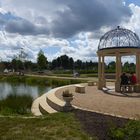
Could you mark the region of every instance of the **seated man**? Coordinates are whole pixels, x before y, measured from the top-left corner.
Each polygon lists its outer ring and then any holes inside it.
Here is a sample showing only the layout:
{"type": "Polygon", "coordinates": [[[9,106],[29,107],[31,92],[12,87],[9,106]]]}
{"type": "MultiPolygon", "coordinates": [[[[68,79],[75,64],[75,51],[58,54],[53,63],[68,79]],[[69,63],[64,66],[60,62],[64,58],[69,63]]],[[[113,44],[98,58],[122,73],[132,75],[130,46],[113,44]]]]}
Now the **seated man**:
{"type": "MultiPolygon", "coordinates": [[[[123,73],[120,78],[121,78],[121,81],[120,88],[122,88],[122,84],[123,85],[128,85],[129,78],[128,77],[125,73],[123,73]]],[[[126,90],[126,86],[124,87],[125,89],[122,90],[126,90]]]]}

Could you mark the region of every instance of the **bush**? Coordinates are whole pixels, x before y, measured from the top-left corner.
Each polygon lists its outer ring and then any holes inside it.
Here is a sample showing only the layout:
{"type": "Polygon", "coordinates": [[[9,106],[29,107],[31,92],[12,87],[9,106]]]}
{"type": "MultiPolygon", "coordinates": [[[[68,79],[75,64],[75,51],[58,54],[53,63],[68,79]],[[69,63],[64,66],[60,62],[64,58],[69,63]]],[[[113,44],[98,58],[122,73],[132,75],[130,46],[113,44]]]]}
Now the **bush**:
{"type": "Polygon", "coordinates": [[[2,76],[0,79],[1,81],[5,81],[14,83],[25,82],[26,77],[22,76],[11,75],[7,76],[9,75],[5,76],[4,75],[2,79],[2,76]]]}
{"type": "Polygon", "coordinates": [[[70,80],[57,79],[52,79],[52,86],[58,86],[69,85],[70,84],[70,80]]]}
{"type": "Polygon", "coordinates": [[[140,121],[131,121],[125,125],[124,128],[111,128],[109,135],[110,140],[140,140],[140,121]]]}

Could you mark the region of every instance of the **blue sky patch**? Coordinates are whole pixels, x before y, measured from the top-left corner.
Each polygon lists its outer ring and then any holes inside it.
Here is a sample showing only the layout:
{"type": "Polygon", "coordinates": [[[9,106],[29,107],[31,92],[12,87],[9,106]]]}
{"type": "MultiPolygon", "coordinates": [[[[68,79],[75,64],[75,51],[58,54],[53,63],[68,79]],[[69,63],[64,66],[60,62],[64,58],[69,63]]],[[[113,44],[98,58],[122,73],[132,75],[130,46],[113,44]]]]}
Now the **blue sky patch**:
{"type": "Polygon", "coordinates": [[[42,50],[50,55],[56,54],[56,53],[60,51],[60,47],[54,47],[50,46],[52,47],[48,47],[44,49],[42,50]]]}
{"type": "Polygon", "coordinates": [[[139,5],[140,7],[140,0],[125,0],[127,5],[131,4],[129,3],[134,3],[135,5],[139,5]]]}

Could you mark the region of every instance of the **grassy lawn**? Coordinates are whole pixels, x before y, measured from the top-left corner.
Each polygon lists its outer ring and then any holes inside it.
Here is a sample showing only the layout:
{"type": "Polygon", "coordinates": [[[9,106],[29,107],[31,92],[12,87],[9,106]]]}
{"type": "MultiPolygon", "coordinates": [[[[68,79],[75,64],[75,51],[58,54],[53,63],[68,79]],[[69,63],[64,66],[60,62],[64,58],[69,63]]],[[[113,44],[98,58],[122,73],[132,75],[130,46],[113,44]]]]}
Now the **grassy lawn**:
{"type": "Polygon", "coordinates": [[[1,117],[0,120],[0,140],[44,140],[91,140],[95,139],[91,137],[84,132],[81,128],[79,121],[77,121],[72,113],[58,113],[50,115],[49,113],[47,116],[46,116],[38,118],[31,118],[11,117],[1,117]]]}

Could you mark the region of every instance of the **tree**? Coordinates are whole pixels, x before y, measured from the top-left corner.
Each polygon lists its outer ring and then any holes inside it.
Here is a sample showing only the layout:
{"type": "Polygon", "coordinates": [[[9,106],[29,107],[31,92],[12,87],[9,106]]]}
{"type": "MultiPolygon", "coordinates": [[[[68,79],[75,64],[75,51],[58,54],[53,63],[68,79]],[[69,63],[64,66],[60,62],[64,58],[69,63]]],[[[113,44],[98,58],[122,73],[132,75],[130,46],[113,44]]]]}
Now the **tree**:
{"type": "Polygon", "coordinates": [[[60,57],[61,63],[61,67],[63,67],[63,69],[68,69],[69,67],[69,57],[67,55],[63,55],[60,57]]]}
{"type": "Polygon", "coordinates": [[[134,63],[130,63],[130,70],[131,72],[135,72],[136,70],[136,65],[134,63]]]}
{"type": "Polygon", "coordinates": [[[73,69],[74,65],[74,61],[72,57],[70,57],[69,60],[69,69],[73,69]]]}
{"type": "Polygon", "coordinates": [[[75,63],[75,68],[77,69],[81,69],[82,65],[82,61],[78,59],[75,63]]]}
{"type": "Polygon", "coordinates": [[[26,71],[31,71],[33,67],[33,63],[30,61],[25,61],[24,63],[24,67],[26,71]]]}
{"type": "Polygon", "coordinates": [[[62,69],[73,69],[74,63],[74,61],[72,57],[69,58],[67,55],[63,55],[57,58],[52,61],[52,65],[51,68],[54,69],[56,68],[59,69],[57,68],[62,69]]]}
{"type": "Polygon", "coordinates": [[[21,60],[17,60],[14,58],[11,63],[12,64],[12,68],[16,71],[24,70],[24,65],[22,61],[21,60]]]}
{"type": "Polygon", "coordinates": [[[112,61],[108,64],[108,68],[111,69],[115,70],[116,65],[115,61],[112,61]]]}
{"type": "Polygon", "coordinates": [[[125,62],[123,66],[123,71],[126,72],[130,72],[130,66],[129,62],[125,62]]]}
{"type": "Polygon", "coordinates": [[[15,59],[13,59],[11,63],[14,70],[16,71],[17,69],[17,60],[15,59]]]}
{"type": "Polygon", "coordinates": [[[5,68],[5,64],[4,66],[3,62],[0,62],[0,72],[3,72],[5,68]]]}
{"type": "Polygon", "coordinates": [[[37,61],[38,66],[39,70],[42,70],[47,68],[47,58],[45,56],[43,51],[41,49],[38,54],[37,61]]]}
{"type": "Polygon", "coordinates": [[[55,59],[52,61],[51,68],[52,69],[58,68],[57,67],[57,59],[55,59]]]}

